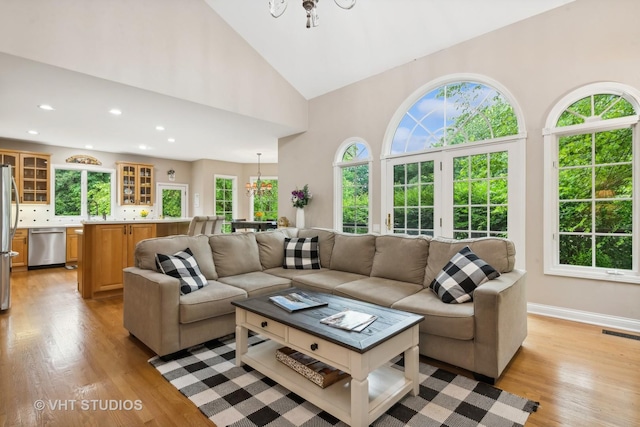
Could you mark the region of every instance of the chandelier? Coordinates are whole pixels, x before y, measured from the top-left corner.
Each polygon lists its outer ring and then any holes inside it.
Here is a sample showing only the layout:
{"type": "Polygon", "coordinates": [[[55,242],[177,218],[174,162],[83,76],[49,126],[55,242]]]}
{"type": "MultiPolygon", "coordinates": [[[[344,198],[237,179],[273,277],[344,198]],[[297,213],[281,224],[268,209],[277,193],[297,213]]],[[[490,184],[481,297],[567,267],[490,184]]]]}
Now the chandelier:
{"type": "MultiPolygon", "coordinates": [[[[319,0],[302,0],[302,5],[306,12],[307,20],[306,27],[309,28],[312,26],[316,27],[319,23],[319,19],[316,8],[319,0]]],[[[269,6],[271,15],[276,18],[280,17],[286,9],[289,0],[269,0],[269,6]]],[[[351,9],[355,4],[357,0],[333,0],[340,7],[344,9],[351,9]]]]}
{"type": "Polygon", "coordinates": [[[258,157],[258,169],[257,180],[252,183],[246,183],[246,195],[249,197],[255,196],[259,197],[262,196],[268,196],[272,194],[272,187],[273,187],[271,183],[265,183],[261,180],[260,163],[260,157],[262,153],[257,153],[258,157]]]}

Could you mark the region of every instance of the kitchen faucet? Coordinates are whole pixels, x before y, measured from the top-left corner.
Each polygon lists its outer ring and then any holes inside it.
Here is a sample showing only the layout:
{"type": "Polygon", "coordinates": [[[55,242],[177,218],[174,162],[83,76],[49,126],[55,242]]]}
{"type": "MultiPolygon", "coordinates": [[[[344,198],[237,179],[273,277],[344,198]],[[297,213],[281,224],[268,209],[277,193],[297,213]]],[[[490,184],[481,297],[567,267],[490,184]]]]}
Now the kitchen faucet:
{"type": "Polygon", "coordinates": [[[99,206],[98,202],[93,199],[89,199],[87,203],[87,220],[90,220],[91,218],[91,206],[92,204],[95,205],[96,211],[96,215],[99,215],[99,206]]]}

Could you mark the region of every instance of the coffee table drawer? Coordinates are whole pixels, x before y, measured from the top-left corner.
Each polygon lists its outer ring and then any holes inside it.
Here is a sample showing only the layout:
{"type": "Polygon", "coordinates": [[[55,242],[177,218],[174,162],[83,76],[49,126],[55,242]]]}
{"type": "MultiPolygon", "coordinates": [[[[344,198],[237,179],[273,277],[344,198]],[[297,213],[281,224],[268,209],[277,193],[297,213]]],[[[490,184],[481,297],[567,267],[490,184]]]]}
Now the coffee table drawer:
{"type": "Polygon", "coordinates": [[[303,332],[293,328],[289,328],[289,344],[290,344],[304,350],[311,355],[317,355],[338,364],[345,366],[349,366],[349,351],[345,348],[330,342],[303,332]]]}
{"type": "Polygon", "coordinates": [[[275,321],[259,315],[252,312],[247,312],[247,316],[246,319],[247,323],[255,327],[259,330],[264,331],[272,335],[274,335],[283,339],[285,338],[285,334],[286,326],[280,323],[275,321]]]}

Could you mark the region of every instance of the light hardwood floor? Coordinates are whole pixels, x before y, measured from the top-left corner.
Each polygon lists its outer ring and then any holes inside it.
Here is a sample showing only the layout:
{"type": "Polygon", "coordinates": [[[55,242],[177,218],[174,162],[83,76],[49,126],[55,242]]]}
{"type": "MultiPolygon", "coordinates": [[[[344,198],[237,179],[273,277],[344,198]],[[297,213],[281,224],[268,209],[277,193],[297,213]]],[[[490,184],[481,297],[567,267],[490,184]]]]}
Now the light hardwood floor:
{"type": "MultiPolygon", "coordinates": [[[[122,328],[122,298],[99,300],[83,300],[76,291],[75,271],[58,268],[12,274],[12,309],[0,314],[0,426],[213,426],[206,418],[146,361],[154,354],[122,328]],[[39,400],[44,401],[45,409],[36,410],[39,400]]],[[[640,426],[640,341],[602,334],[601,327],[529,315],[529,335],[523,346],[496,386],[541,403],[539,410],[530,416],[527,426],[640,426]]],[[[467,372],[427,359],[431,363],[468,376],[467,372]]]]}

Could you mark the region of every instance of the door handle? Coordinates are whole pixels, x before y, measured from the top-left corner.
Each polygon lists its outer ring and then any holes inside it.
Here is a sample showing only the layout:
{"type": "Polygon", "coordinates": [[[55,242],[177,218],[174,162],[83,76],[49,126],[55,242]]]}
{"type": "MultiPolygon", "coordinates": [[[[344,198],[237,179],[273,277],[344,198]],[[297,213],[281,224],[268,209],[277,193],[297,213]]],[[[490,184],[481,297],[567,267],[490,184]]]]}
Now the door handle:
{"type": "Polygon", "coordinates": [[[385,221],[385,224],[387,228],[387,230],[391,230],[391,214],[389,213],[388,212],[387,217],[385,221]]]}

